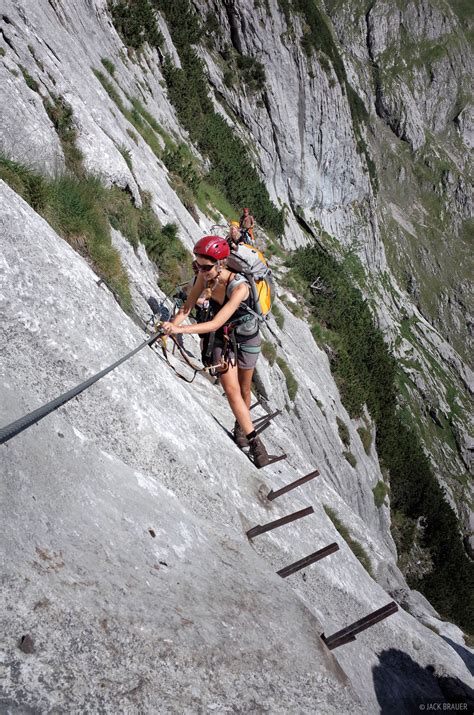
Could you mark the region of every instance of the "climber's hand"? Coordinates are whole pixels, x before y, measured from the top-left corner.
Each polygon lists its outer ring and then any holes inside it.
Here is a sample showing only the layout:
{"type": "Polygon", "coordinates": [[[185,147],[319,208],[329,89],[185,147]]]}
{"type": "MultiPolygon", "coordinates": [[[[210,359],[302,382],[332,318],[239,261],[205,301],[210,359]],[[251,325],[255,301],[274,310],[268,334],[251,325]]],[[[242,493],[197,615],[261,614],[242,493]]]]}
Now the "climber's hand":
{"type": "Polygon", "coordinates": [[[174,335],[178,334],[182,332],[180,327],[171,322],[166,322],[162,323],[162,329],[166,335],[174,335]]]}

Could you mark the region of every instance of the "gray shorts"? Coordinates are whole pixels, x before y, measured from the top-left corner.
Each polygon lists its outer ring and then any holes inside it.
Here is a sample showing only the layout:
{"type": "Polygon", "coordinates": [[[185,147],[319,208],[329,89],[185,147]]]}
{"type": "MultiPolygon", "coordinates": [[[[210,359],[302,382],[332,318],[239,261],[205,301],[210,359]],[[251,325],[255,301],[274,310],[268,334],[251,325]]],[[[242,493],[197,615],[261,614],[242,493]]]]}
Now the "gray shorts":
{"type": "MultiPolygon", "coordinates": [[[[237,355],[237,365],[239,369],[247,370],[254,369],[256,366],[258,358],[260,352],[261,340],[260,334],[257,334],[256,336],[238,344],[237,355]]],[[[221,346],[215,346],[212,355],[212,364],[217,364],[221,358],[223,347],[221,346]]],[[[235,354],[233,349],[231,348],[229,352],[229,358],[233,361],[235,361],[235,354]]]]}

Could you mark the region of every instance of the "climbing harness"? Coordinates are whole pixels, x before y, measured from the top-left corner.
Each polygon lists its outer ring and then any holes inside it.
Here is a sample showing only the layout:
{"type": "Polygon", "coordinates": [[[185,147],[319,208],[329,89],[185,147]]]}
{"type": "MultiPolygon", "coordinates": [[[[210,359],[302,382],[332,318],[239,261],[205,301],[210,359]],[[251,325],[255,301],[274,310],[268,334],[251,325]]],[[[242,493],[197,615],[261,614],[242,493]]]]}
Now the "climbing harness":
{"type": "Polygon", "coordinates": [[[221,359],[218,364],[200,366],[193,363],[189,358],[183,346],[177,338],[173,335],[169,336],[164,335],[161,330],[162,323],[170,317],[162,318],[163,310],[162,312],[163,304],[159,304],[156,298],[150,297],[147,302],[153,313],[146,323],[145,328],[145,332],[159,333],[159,342],[162,354],[165,361],[177,376],[189,384],[193,382],[198,372],[209,373],[210,375],[225,373],[229,368],[229,364],[227,357],[229,351],[223,352],[221,359]],[[190,380],[180,373],[171,362],[168,356],[167,341],[168,336],[174,344],[172,354],[174,354],[177,349],[184,362],[195,372],[190,380]]]}

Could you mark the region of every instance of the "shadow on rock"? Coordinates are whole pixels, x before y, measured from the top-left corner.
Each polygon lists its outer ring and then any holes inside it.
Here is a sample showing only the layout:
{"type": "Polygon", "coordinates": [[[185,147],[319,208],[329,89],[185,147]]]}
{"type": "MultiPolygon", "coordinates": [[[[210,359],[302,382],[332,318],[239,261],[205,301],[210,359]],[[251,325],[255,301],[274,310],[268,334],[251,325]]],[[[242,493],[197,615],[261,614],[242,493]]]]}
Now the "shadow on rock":
{"type": "Polygon", "coordinates": [[[469,671],[471,675],[474,675],[474,656],[472,652],[458,643],[449,638],[445,636],[441,636],[445,642],[449,644],[456,652],[461,658],[465,664],[469,671]]]}
{"type": "Polygon", "coordinates": [[[460,703],[464,706],[462,712],[467,714],[474,712],[474,691],[457,677],[450,676],[446,673],[437,672],[434,666],[430,665],[424,668],[417,663],[405,652],[395,649],[389,649],[379,653],[379,664],[373,669],[374,687],[379,704],[381,715],[395,715],[419,713],[429,705],[433,711],[442,710],[445,703],[460,703]]]}

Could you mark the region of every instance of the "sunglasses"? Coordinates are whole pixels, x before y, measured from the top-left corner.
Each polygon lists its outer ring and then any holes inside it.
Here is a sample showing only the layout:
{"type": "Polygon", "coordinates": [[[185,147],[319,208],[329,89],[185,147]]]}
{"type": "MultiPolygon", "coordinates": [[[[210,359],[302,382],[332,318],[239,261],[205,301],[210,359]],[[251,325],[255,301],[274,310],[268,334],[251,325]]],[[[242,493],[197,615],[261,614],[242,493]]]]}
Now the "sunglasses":
{"type": "Polygon", "coordinates": [[[201,272],[208,272],[212,270],[215,266],[215,264],[201,264],[196,261],[195,264],[196,269],[201,272]]]}

